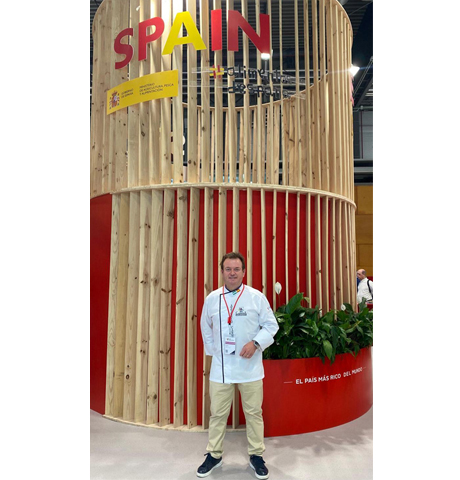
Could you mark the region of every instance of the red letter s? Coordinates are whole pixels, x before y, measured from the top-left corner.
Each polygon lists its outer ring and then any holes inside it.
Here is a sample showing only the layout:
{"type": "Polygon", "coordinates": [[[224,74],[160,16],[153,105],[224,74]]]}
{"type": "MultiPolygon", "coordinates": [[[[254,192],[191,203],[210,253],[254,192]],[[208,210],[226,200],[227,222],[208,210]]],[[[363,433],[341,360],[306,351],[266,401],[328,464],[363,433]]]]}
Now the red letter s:
{"type": "Polygon", "coordinates": [[[115,62],[115,68],[118,69],[122,68],[128,64],[131,60],[133,56],[133,47],[130,45],[121,43],[121,39],[126,36],[133,36],[133,28],[127,28],[120,32],[117,36],[114,43],[114,49],[117,54],[121,54],[125,55],[125,59],[120,62],[115,62]]]}

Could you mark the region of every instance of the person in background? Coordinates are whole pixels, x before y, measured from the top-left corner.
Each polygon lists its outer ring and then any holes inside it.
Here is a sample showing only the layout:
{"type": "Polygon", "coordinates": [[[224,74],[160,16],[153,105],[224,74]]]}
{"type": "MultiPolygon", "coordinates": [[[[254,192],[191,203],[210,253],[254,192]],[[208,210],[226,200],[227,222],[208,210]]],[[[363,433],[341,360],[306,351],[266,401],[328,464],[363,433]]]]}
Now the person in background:
{"type": "Polygon", "coordinates": [[[364,269],[357,270],[357,277],[359,281],[357,295],[357,299],[358,305],[364,298],[368,303],[373,302],[373,282],[366,277],[366,273],[364,269]]]}
{"type": "Polygon", "coordinates": [[[248,444],[249,463],[258,479],[268,479],[269,473],[262,456],[265,450],[264,439],[264,426],[262,414],[263,386],[262,379],[264,375],[262,351],[275,342],[273,338],[279,328],[277,321],[266,297],[259,291],[242,283],[245,272],[245,259],[238,251],[225,254],[220,264],[224,282],[223,286],[209,294],[204,303],[201,318],[201,329],[206,355],[212,356],[210,375],[210,388],[211,412],[206,459],[196,472],[197,477],[205,477],[211,474],[212,470],[222,464],[223,444],[228,418],[234,395],[235,384],[239,386],[245,418],[248,444]]]}

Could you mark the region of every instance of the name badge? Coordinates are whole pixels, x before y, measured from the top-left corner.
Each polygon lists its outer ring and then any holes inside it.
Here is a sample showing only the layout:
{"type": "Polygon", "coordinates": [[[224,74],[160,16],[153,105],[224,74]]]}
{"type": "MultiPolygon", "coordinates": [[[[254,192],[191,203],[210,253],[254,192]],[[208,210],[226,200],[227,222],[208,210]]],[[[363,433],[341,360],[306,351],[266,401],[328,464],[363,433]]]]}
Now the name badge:
{"type": "Polygon", "coordinates": [[[236,347],[236,342],[234,337],[225,337],[225,343],[224,350],[225,354],[230,355],[235,355],[236,347]]]}

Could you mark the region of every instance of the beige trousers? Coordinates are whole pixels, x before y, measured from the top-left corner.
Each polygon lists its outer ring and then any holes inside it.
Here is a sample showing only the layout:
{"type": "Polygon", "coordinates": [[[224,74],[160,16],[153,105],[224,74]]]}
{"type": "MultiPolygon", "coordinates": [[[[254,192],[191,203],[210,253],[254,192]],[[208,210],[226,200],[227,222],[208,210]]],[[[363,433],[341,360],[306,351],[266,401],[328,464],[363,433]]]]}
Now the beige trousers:
{"type": "MultiPolygon", "coordinates": [[[[265,450],[264,440],[264,425],[262,416],[263,384],[262,379],[254,382],[241,383],[237,384],[241,395],[242,404],[246,422],[246,429],[248,444],[248,454],[261,456],[265,450]]],[[[228,384],[218,383],[210,381],[211,416],[209,426],[209,433],[207,451],[215,458],[220,458],[223,454],[223,443],[226,431],[228,417],[232,403],[234,392],[234,384],[228,384]]]]}

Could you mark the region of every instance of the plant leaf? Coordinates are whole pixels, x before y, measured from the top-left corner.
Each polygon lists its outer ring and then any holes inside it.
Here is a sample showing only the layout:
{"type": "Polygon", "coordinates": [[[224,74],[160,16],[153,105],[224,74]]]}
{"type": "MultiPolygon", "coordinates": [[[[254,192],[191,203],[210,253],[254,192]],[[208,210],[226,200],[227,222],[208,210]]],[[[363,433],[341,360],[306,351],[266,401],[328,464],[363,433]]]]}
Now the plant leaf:
{"type": "Polygon", "coordinates": [[[323,345],[325,353],[330,360],[333,354],[333,348],[331,344],[328,340],[323,340],[323,345]]]}

